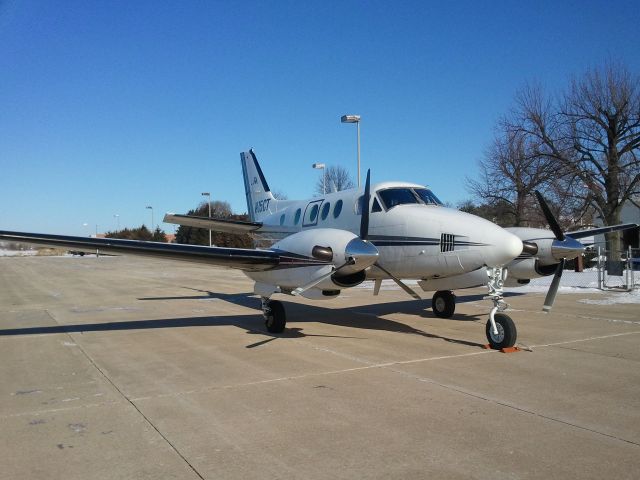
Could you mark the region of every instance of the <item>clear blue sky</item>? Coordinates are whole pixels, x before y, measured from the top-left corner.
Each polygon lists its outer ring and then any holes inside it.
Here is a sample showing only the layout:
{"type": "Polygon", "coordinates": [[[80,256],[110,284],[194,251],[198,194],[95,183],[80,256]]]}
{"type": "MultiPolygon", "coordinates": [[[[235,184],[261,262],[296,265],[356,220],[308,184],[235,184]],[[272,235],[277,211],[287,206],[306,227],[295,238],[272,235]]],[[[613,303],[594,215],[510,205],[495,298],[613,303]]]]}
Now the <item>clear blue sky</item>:
{"type": "Polygon", "coordinates": [[[363,169],[371,168],[373,181],[404,180],[429,184],[441,199],[455,203],[468,197],[463,177],[475,175],[477,163],[491,139],[495,120],[510,108],[515,91],[529,81],[538,81],[554,92],[566,87],[569,78],[610,58],[624,62],[634,74],[640,72],[639,9],[638,1],[513,2],[349,1],[62,1],[0,0],[0,229],[77,234],[115,229],[117,213],[122,227],[151,223],[146,204],[154,207],[156,222],[165,211],[185,212],[201,201],[200,192],[211,191],[215,199],[229,200],[234,211],[246,211],[238,152],[253,147],[272,188],[284,191],[291,199],[308,197],[319,174],[310,165],[315,162],[344,165],[355,175],[355,126],[339,124],[340,114],[361,114],[363,169]]]}

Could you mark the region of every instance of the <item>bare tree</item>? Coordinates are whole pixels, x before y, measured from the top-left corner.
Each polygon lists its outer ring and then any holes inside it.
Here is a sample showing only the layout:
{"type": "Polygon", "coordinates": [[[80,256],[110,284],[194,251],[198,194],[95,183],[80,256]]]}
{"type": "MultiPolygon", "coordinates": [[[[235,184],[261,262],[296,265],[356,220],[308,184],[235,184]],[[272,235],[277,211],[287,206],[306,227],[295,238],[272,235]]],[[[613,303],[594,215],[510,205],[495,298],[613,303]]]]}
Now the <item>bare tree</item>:
{"type": "MultiPolygon", "coordinates": [[[[621,64],[609,63],[603,67],[590,70],[583,76],[572,81],[569,89],[556,104],[535,89],[527,88],[517,97],[521,118],[511,126],[513,130],[532,136],[538,140],[540,145],[539,155],[548,156],[569,177],[572,187],[572,196],[594,207],[606,225],[620,224],[622,205],[639,191],[640,177],[640,78],[632,75],[621,64]]],[[[607,249],[613,252],[619,250],[619,231],[607,237],[607,249]]]]}
{"type": "MultiPolygon", "coordinates": [[[[211,203],[211,218],[228,218],[232,213],[231,207],[228,201],[213,200],[211,203]]],[[[201,202],[198,206],[197,211],[202,212],[202,216],[208,216],[208,206],[207,202],[201,202]]]]}
{"type": "Polygon", "coordinates": [[[324,184],[321,176],[316,183],[315,193],[324,195],[323,188],[325,192],[331,192],[333,187],[335,186],[336,190],[340,191],[353,188],[355,185],[348,172],[344,167],[337,165],[339,166],[329,166],[323,170],[324,176],[324,184]]]}
{"type": "Polygon", "coordinates": [[[504,226],[530,226],[539,220],[539,215],[532,195],[534,191],[539,189],[546,190],[554,174],[554,167],[548,157],[538,155],[538,143],[535,138],[522,131],[512,131],[507,120],[503,119],[498,126],[496,135],[492,144],[485,153],[484,157],[480,162],[480,175],[476,178],[467,178],[467,188],[483,204],[501,205],[501,216],[495,220],[504,226]]]}

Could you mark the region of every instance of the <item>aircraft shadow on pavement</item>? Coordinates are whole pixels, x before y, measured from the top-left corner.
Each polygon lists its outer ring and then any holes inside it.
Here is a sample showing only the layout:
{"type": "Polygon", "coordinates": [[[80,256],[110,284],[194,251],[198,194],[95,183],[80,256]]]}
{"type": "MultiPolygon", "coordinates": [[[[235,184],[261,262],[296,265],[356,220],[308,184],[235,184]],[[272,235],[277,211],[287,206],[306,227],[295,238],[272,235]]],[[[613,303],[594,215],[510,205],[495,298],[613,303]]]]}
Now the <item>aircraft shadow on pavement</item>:
{"type": "MultiPolygon", "coordinates": [[[[290,327],[280,334],[271,334],[263,330],[263,323],[258,296],[251,293],[228,294],[192,289],[205,295],[139,298],[139,300],[149,300],[218,299],[257,310],[256,314],[175,318],[108,322],[102,323],[76,324],[0,329],[0,336],[33,335],[153,329],[232,325],[244,329],[247,333],[271,337],[246,346],[246,348],[254,348],[278,339],[313,337],[364,339],[360,337],[303,333],[304,328],[290,327]]],[[[400,313],[437,319],[432,313],[426,310],[431,304],[430,299],[423,302],[413,300],[370,304],[343,308],[327,308],[319,306],[284,302],[289,320],[293,323],[315,322],[365,330],[375,330],[416,335],[474,347],[483,347],[481,343],[446,337],[427,332],[398,321],[381,317],[392,314],[400,313]]],[[[449,321],[484,321],[486,313],[476,315],[456,314],[450,319],[438,319],[444,322],[449,321]]],[[[484,295],[457,296],[457,303],[482,300],[484,295]]],[[[518,293],[510,295],[523,295],[518,293]]]]}

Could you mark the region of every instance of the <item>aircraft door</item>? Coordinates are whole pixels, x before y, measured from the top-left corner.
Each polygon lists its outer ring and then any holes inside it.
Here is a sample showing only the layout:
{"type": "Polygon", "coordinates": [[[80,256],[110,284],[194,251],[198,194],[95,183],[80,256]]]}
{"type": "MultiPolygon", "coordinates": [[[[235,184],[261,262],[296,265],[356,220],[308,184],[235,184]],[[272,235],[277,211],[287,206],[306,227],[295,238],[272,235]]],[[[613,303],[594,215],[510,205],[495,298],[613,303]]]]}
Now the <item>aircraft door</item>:
{"type": "Polygon", "coordinates": [[[304,214],[302,227],[308,227],[317,225],[319,216],[320,208],[324,200],[317,200],[309,203],[306,208],[304,214]]]}

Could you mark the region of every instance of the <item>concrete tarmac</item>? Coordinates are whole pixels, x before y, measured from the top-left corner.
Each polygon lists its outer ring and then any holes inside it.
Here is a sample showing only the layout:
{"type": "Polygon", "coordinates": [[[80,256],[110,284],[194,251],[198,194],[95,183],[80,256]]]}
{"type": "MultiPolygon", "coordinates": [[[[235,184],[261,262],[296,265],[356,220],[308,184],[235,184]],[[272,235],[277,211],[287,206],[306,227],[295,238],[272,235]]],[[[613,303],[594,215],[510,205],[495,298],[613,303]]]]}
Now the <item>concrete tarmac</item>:
{"type": "Polygon", "coordinates": [[[429,311],[430,301],[416,302],[400,290],[383,290],[377,298],[366,288],[350,289],[335,301],[315,302],[283,296],[289,319],[284,335],[267,335],[251,282],[239,271],[132,257],[70,258],[0,258],[0,479],[374,479],[537,479],[640,478],[640,308],[638,304],[591,305],[583,300],[606,298],[608,294],[560,294],[551,315],[541,313],[544,294],[518,294],[508,297],[520,344],[531,350],[510,354],[484,350],[485,324],[490,307],[482,289],[457,292],[459,301],[453,320],[438,319],[429,311]]]}

